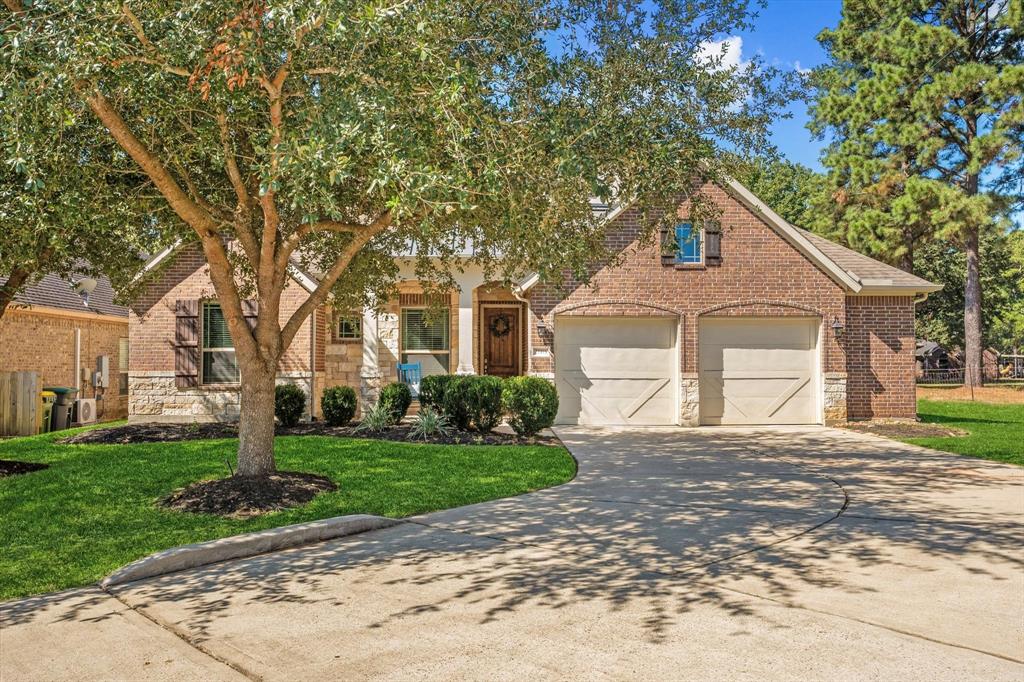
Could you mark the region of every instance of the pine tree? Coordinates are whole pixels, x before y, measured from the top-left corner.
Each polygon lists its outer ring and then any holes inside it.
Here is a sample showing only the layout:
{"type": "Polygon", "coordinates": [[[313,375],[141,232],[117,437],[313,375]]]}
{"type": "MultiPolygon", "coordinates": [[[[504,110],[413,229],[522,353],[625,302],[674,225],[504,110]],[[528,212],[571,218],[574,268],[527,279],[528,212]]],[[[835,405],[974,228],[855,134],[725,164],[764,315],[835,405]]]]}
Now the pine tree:
{"type": "Polygon", "coordinates": [[[913,267],[915,248],[938,239],[962,249],[966,260],[964,295],[965,382],[981,383],[982,299],[979,258],[980,235],[993,229],[1022,202],[1022,149],[1024,138],[1024,12],[1021,0],[845,0],[840,25],[818,36],[831,60],[814,74],[813,131],[831,140],[823,156],[832,189],[831,216],[848,242],[909,270],[913,267]]]}

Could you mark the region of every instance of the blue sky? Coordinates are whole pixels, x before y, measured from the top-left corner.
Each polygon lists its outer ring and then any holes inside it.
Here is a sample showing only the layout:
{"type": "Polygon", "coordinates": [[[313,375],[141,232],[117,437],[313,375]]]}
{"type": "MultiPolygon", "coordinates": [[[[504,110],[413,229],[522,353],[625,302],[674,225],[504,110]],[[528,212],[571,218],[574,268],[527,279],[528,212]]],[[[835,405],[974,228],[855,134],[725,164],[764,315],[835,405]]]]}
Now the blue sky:
{"type": "MultiPolygon", "coordinates": [[[[740,34],[740,59],[747,59],[758,54],[768,63],[784,68],[812,68],[824,62],[825,54],[816,40],[818,33],[825,28],[834,28],[839,22],[842,2],[829,0],[767,0],[767,7],[759,8],[754,29],[740,34]]],[[[791,108],[792,118],[778,121],[773,127],[773,140],[783,154],[790,160],[821,170],[818,158],[822,146],[805,127],[807,122],[806,104],[796,103],[791,108]]]]}

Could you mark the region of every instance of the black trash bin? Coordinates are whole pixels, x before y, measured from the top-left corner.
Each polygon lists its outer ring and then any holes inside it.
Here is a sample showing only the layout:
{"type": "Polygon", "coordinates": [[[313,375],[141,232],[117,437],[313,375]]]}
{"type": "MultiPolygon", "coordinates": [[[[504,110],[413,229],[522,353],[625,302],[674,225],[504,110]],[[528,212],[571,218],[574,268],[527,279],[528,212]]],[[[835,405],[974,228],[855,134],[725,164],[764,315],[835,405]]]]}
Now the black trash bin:
{"type": "Polygon", "coordinates": [[[51,423],[51,430],[56,431],[70,428],[74,396],[78,393],[78,389],[72,387],[52,386],[46,386],[43,390],[52,392],[56,394],[56,399],[52,410],[51,423]]]}

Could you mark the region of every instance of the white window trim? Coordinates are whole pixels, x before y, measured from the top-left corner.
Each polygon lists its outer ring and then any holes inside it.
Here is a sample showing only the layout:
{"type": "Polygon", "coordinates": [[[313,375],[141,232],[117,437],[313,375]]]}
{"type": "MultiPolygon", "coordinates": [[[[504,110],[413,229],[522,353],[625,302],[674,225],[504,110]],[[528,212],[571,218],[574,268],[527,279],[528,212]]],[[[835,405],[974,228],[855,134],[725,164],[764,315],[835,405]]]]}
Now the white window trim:
{"type": "Polygon", "coordinates": [[[217,305],[223,311],[221,304],[215,299],[203,299],[201,303],[199,331],[199,386],[240,386],[240,375],[238,381],[217,381],[207,382],[204,369],[205,365],[204,359],[207,352],[223,352],[228,351],[236,353],[235,362],[237,369],[237,352],[235,346],[227,347],[207,347],[205,344],[205,321],[206,317],[205,312],[206,306],[211,303],[217,305]]]}
{"type": "Polygon", "coordinates": [[[401,364],[403,356],[428,355],[434,356],[443,354],[448,356],[447,371],[451,373],[452,340],[451,325],[451,312],[447,309],[443,309],[448,318],[447,348],[443,350],[409,350],[404,347],[405,337],[404,321],[405,319],[404,312],[408,310],[430,310],[429,306],[404,306],[400,308],[399,319],[399,361],[401,364]]]}
{"type": "Polygon", "coordinates": [[[696,227],[698,235],[697,240],[699,260],[680,260],[681,246],[677,240],[676,245],[676,254],[674,260],[675,265],[681,267],[699,267],[705,265],[705,230],[703,224],[699,226],[691,219],[679,221],[673,228],[673,239],[677,239],[677,231],[679,227],[688,224],[691,226],[691,235],[696,227]]]}

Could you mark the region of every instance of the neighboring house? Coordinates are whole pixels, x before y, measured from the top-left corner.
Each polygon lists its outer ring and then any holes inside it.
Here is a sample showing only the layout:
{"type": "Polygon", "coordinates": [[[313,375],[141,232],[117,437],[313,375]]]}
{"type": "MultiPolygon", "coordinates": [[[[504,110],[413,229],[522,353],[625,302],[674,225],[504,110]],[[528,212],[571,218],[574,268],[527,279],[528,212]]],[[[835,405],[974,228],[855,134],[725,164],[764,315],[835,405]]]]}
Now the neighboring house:
{"type": "MultiPolygon", "coordinates": [[[[560,399],[558,422],[596,425],[713,424],[818,424],[879,417],[915,417],[914,300],[941,287],[789,225],[737,183],[703,188],[723,209],[717,224],[692,225],[687,202],[679,206],[679,226],[663,236],[663,245],[639,246],[638,214],[628,206],[608,211],[610,245],[624,256],[615,267],[596,267],[590,286],[570,283],[557,290],[530,274],[510,288],[486,280],[472,263],[455,277],[460,288],[438,302],[441,312],[433,315],[409,263],[398,259],[404,278],[399,295],[379,312],[338,313],[319,309],[299,332],[280,367],[279,381],[295,382],[314,396],[313,415],[319,415],[318,397],[324,387],[343,384],[354,386],[364,402],[373,402],[382,383],[396,380],[398,362],[419,362],[424,373],[532,374],[555,381],[560,399]]],[[[191,245],[159,255],[150,267],[164,267],[131,309],[130,418],[136,421],[236,419],[239,396],[231,345],[201,253],[191,245]],[[193,329],[198,317],[198,339],[176,330],[193,329]]],[[[315,285],[314,277],[296,271],[283,298],[281,316],[289,316],[315,285]]]]}
{"type": "MultiPolygon", "coordinates": [[[[916,355],[917,378],[923,381],[933,380],[951,382],[962,382],[964,378],[964,362],[963,351],[958,347],[948,350],[936,342],[924,340],[917,340],[916,355]]],[[[996,349],[989,347],[982,351],[982,369],[984,381],[994,381],[1000,379],[1000,360],[1001,354],[996,349]]]]}
{"type": "MultiPolygon", "coordinates": [[[[100,419],[124,418],[128,412],[128,309],[114,303],[114,293],[109,280],[103,277],[96,279],[95,289],[85,298],[75,290],[75,284],[49,274],[17,295],[0,322],[0,371],[30,371],[39,373],[42,386],[65,386],[79,388],[78,398],[97,398],[97,414],[100,419]],[[109,387],[96,388],[93,379],[100,355],[107,358],[109,387]]],[[[0,277],[1,286],[7,277],[0,277]]]]}

